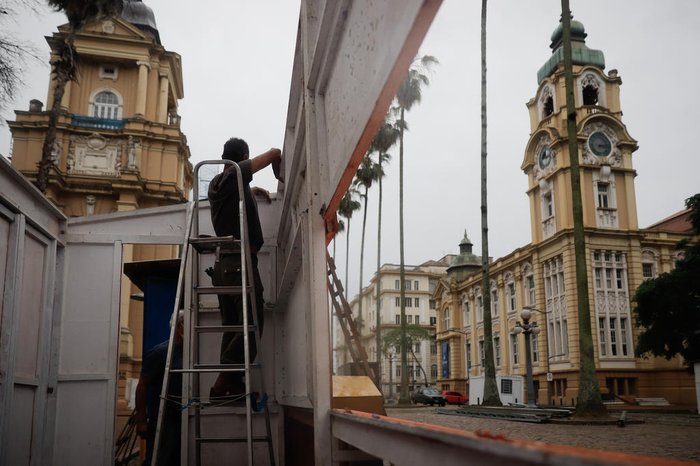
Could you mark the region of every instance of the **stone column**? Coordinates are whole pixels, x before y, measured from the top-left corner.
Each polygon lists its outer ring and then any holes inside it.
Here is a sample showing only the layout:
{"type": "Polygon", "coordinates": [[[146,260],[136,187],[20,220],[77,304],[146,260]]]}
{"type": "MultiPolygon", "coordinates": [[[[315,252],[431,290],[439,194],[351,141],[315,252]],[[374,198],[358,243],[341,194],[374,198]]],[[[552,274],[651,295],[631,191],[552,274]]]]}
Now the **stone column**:
{"type": "Polygon", "coordinates": [[[56,75],[53,71],[50,75],[49,86],[47,97],[47,103],[46,107],[47,111],[51,111],[53,105],[56,83],[56,75]]]}
{"type": "Polygon", "coordinates": [[[138,73],[138,79],[135,114],[138,116],[144,117],[146,112],[146,101],[148,82],[148,72],[150,68],[150,63],[143,61],[136,61],[139,68],[138,73]]]}
{"type": "Polygon", "coordinates": [[[168,113],[167,115],[168,101],[168,94],[169,82],[167,74],[165,72],[161,72],[160,77],[160,86],[158,100],[157,113],[156,118],[157,122],[165,124],[167,123],[168,113]]]}
{"type": "Polygon", "coordinates": [[[61,102],[61,109],[64,110],[68,110],[70,106],[71,90],[72,86],[72,82],[68,81],[65,86],[64,91],[64,93],[61,102]]]}

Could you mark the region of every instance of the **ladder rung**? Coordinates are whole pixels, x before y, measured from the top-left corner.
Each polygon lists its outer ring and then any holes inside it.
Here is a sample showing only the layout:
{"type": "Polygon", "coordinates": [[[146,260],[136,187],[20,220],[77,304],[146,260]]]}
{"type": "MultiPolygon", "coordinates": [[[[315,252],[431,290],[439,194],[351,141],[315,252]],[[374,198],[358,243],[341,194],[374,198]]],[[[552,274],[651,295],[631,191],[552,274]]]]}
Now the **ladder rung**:
{"type": "Polygon", "coordinates": [[[192,238],[188,241],[199,253],[211,253],[215,252],[217,248],[225,248],[226,251],[240,254],[240,247],[241,241],[233,236],[229,236],[225,237],[206,237],[192,238]]]}
{"type": "MultiPolygon", "coordinates": [[[[244,332],[245,330],[243,325],[217,325],[215,326],[195,326],[194,329],[196,332],[205,333],[232,332],[244,332]]],[[[256,326],[252,324],[248,324],[248,331],[254,331],[256,328],[256,326]]]]}
{"type": "Polygon", "coordinates": [[[198,311],[210,311],[219,310],[220,308],[218,304],[214,305],[204,305],[200,304],[197,308],[198,311]]]}
{"type": "MultiPolygon", "coordinates": [[[[170,372],[175,373],[209,373],[230,372],[244,372],[245,369],[221,368],[195,368],[193,369],[171,369],[170,372]]],[[[254,369],[253,365],[251,365],[251,369],[254,369]]]]}
{"type": "MultiPolygon", "coordinates": [[[[231,437],[213,438],[199,437],[201,438],[196,438],[196,442],[203,443],[232,443],[247,442],[249,438],[245,437],[231,437]]],[[[267,442],[271,440],[267,437],[257,436],[253,436],[251,440],[254,442],[267,442]]]]}
{"type": "MultiPolygon", "coordinates": [[[[228,371],[241,371],[245,369],[245,364],[207,364],[201,363],[199,364],[194,364],[194,369],[212,369],[219,370],[223,372],[228,371]]],[[[257,363],[250,363],[250,368],[259,368],[261,364],[257,363]]]]}
{"type": "MultiPolygon", "coordinates": [[[[194,288],[194,292],[200,295],[205,294],[232,295],[242,294],[243,286],[200,286],[194,288]]],[[[248,286],[248,292],[252,291],[253,286],[248,286]]]]}

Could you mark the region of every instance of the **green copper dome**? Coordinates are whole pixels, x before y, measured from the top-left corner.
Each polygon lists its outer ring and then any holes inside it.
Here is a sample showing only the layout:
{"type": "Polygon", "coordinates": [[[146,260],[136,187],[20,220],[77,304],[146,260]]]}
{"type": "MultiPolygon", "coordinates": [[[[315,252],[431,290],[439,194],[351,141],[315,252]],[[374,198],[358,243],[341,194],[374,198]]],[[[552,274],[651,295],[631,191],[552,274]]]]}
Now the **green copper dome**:
{"type": "MultiPolygon", "coordinates": [[[[571,20],[571,29],[572,63],[575,65],[592,65],[604,69],[605,65],[604,55],[602,51],[590,49],[585,45],[585,39],[587,36],[584,25],[580,21],[571,20]]],[[[561,22],[552,34],[550,47],[553,51],[552,55],[546,63],[538,70],[537,79],[539,84],[547,77],[553,73],[556,69],[564,60],[563,49],[562,45],[563,39],[563,26],[561,22]]]]}
{"type": "Polygon", "coordinates": [[[447,270],[448,275],[456,278],[460,280],[464,278],[468,275],[481,269],[481,258],[472,253],[472,248],[473,244],[468,237],[465,229],[464,236],[459,245],[460,249],[460,254],[454,258],[447,270]]]}

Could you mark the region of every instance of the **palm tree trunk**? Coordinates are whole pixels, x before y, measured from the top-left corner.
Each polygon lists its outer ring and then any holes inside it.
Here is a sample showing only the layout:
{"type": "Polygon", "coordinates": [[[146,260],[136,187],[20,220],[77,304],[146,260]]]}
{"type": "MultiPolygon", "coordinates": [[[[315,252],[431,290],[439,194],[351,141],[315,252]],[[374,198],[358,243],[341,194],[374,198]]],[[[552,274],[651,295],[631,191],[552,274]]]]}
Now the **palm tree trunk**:
{"type": "Polygon", "coordinates": [[[359,281],[359,298],[358,317],[362,326],[364,326],[363,315],[362,293],[363,285],[363,274],[364,252],[365,239],[366,227],[367,213],[368,195],[368,189],[365,185],[364,202],[364,206],[363,219],[361,241],[360,266],[359,281]]]}
{"type": "Polygon", "coordinates": [[[411,348],[411,354],[414,360],[417,364],[423,375],[424,379],[424,384],[427,388],[428,384],[428,380],[426,372],[414,352],[413,348],[411,348]]]}
{"type": "Polygon", "coordinates": [[[400,191],[399,195],[400,207],[399,211],[400,213],[400,317],[401,339],[400,351],[401,355],[401,389],[399,399],[399,403],[404,404],[410,402],[408,392],[408,364],[406,342],[406,326],[405,303],[405,273],[404,250],[404,206],[403,191],[404,179],[403,175],[404,169],[404,122],[405,110],[401,108],[400,149],[399,160],[400,164],[400,191]]]}
{"type": "Polygon", "coordinates": [[[349,216],[347,219],[346,242],[346,250],[345,273],[345,291],[344,289],[346,299],[348,299],[348,281],[349,259],[349,248],[350,230],[350,226],[351,220],[349,216]]]}
{"type": "Polygon", "coordinates": [[[576,279],[579,334],[580,368],[580,381],[578,401],[575,413],[576,417],[602,417],[607,416],[607,411],[602,401],[599,385],[596,375],[588,293],[589,288],[588,281],[584,231],[580,173],[578,157],[579,151],[576,130],[576,113],[574,101],[571,41],[571,16],[568,0],[562,0],[562,16],[567,122],[567,134],[569,149],[571,172],[572,205],[574,229],[574,246],[576,262],[576,279]]]}
{"type": "Polygon", "coordinates": [[[54,66],[56,83],[54,90],[53,103],[49,115],[47,130],[42,149],[42,156],[39,163],[36,184],[38,188],[42,193],[46,193],[50,169],[52,162],[52,152],[56,141],[58,117],[61,111],[61,105],[67,83],[70,82],[71,70],[74,65],[73,59],[74,49],[74,44],[76,33],[75,29],[71,27],[68,34],[64,40],[63,49],[54,66]]]}
{"type": "Polygon", "coordinates": [[[486,24],[487,0],[482,0],[481,29],[481,213],[482,235],[482,300],[484,308],[484,346],[485,372],[483,404],[487,406],[502,406],[498,392],[495,369],[493,349],[493,339],[491,313],[491,301],[489,267],[488,227],[487,202],[487,117],[486,54],[486,24]]]}
{"type": "Polygon", "coordinates": [[[380,314],[381,292],[380,286],[381,282],[380,278],[381,258],[381,232],[382,210],[382,199],[383,195],[382,188],[382,168],[381,164],[382,156],[380,152],[379,157],[379,166],[380,176],[378,180],[379,193],[378,196],[378,215],[377,238],[377,267],[375,289],[376,295],[375,299],[376,309],[375,341],[376,347],[376,362],[377,366],[376,377],[376,385],[382,393],[382,380],[381,335],[381,318],[380,314]]]}

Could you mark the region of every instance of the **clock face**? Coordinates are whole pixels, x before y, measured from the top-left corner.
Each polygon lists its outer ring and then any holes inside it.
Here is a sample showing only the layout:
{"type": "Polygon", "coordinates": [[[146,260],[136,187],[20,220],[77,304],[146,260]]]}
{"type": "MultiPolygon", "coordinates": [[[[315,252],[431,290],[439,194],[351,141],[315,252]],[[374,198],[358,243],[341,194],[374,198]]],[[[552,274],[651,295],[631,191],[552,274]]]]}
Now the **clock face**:
{"type": "Polygon", "coordinates": [[[612,148],[612,143],[610,139],[604,133],[600,131],[596,131],[589,136],[588,143],[589,148],[592,153],[597,156],[602,157],[606,157],[611,154],[612,148]]]}
{"type": "Polygon", "coordinates": [[[553,156],[551,148],[545,146],[541,150],[538,156],[538,161],[540,169],[545,169],[551,164],[552,160],[552,156],[553,156]]]}

